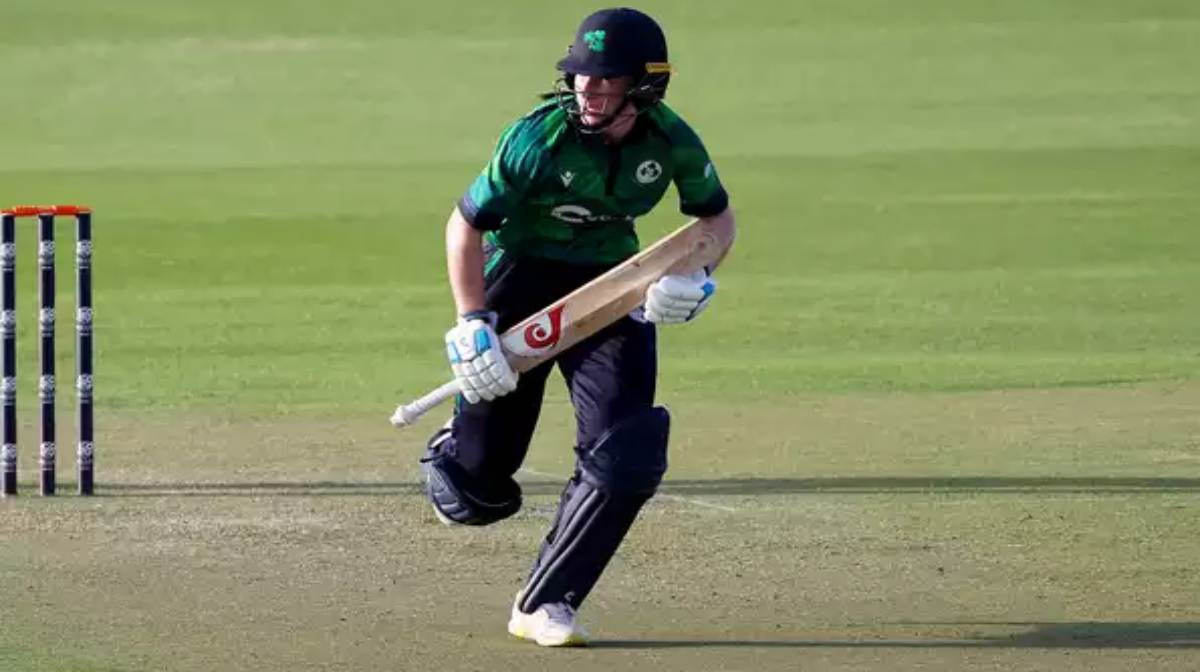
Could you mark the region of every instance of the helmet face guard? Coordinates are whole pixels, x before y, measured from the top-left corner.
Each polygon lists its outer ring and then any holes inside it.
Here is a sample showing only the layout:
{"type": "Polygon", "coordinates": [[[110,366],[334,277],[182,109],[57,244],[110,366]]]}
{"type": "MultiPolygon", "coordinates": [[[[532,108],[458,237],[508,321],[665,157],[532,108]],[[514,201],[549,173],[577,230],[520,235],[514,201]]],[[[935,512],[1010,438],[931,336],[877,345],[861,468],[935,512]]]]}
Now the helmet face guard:
{"type": "Polygon", "coordinates": [[[569,122],[582,132],[593,133],[601,132],[615,122],[617,113],[631,102],[635,108],[635,114],[640,114],[659,102],[665,96],[672,69],[667,57],[667,47],[664,33],[651,17],[633,9],[619,8],[599,11],[586,18],[580,26],[566,56],[556,64],[562,74],[549,98],[554,98],[567,114],[569,122]],[[588,125],[582,122],[583,113],[578,104],[574,83],[575,75],[606,78],[629,77],[632,84],[617,105],[600,124],[588,125]]]}
{"type": "Polygon", "coordinates": [[[585,124],[582,119],[583,113],[577,98],[578,93],[574,87],[575,73],[565,73],[556,80],[553,92],[546,95],[546,98],[553,98],[567,115],[568,120],[580,131],[586,133],[600,133],[617,121],[617,115],[630,102],[634,107],[635,115],[639,115],[657,104],[665,96],[666,81],[670,75],[645,76],[640,82],[635,82],[622,96],[611,111],[606,111],[604,120],[597,124],[585,124]]]}

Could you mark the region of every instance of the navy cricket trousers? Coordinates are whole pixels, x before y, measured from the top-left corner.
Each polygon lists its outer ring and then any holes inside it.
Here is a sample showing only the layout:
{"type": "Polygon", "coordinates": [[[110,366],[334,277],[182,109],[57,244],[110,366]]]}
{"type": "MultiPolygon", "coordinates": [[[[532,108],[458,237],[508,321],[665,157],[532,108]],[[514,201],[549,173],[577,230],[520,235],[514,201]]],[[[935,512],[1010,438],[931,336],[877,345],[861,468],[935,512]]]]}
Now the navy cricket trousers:
{"type": "MultiPolygon", "coordinates": [[[[547,377],[556,364],[566,381],[577,423],[576,446],[586,449],[608,429],[628,416],[646,411],[653,405],[657,371],[655,326],[627,316],[547,362],[521,375],[517,390],[501,398],[469,404],[459,398],[452,428],[455,461],[483,483],[507,482],[523,463],[540,413],[547,377]]],[[[540,259],[503,257],[492,262],[485,278],[487,308],[498,313],[498,334],[608,270],[608,266],[581,266],[540,259]]]]}

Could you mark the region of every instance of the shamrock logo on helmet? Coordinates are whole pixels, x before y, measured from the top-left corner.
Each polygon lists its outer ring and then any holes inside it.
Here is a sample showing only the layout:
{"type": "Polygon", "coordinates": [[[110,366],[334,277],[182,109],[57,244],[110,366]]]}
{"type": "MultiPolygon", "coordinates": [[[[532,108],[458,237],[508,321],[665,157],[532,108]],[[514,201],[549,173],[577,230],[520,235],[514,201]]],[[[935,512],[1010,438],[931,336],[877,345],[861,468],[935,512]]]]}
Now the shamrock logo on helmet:
{"type": "Polygon", "coordinates": [[[587,44],[589,49],[594,52],[603,52],[605,49],[606,30],[593,30],[585,33],[583,37],[587,44]]]}

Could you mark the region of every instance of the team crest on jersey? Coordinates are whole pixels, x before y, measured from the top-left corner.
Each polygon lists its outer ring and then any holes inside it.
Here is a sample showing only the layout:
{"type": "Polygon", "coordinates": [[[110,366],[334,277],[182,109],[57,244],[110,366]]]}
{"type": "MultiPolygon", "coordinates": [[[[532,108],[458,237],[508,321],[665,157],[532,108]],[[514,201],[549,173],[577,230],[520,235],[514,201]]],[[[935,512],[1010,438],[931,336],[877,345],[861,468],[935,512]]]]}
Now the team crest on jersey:
{"type": "Polygon", "coordinates": [[[562,338],[562,319],[565,306],[559,305],[537,316],[525,327],[518,332],[507,334],[503,340],[505,349],[519,356],[533,357],[544,353],[557,345],[562,338]]]}
{"type": "Polygon", "coordinates": [[[560,178],[562,182],[564,188],[569,188],[575,177],[575,173],[569,170],[567,170],[560,174],[560,178]]]}
{"type": "Polygon", "coordinates": [[[661,164],[656,161],[651,159],[643,162],[638,166],[635,173],[635,177],[638,182],[644,185],[650,184],[658,180],[661,176],[663,172],[661,164]]]}

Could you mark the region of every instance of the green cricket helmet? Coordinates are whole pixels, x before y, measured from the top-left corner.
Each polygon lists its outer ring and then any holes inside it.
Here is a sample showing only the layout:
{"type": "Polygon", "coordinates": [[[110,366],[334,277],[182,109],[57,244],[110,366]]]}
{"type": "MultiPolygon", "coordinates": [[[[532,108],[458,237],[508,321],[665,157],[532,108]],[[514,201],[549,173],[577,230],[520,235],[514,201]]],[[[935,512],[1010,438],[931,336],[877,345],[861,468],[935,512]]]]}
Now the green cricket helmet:
{"type": "MultiPolygon", "coordinates": [[[[653,18],[637,10],[629,8],[613,8],[598,11],[585,18],[579,28],[566,56],[557,63],[557,69],[563,73],[561,86],[558,92],[560,101],[572,108],[573,77],[579,75],[608,78],[632,77],[632,84],[626,96],[641,111],[654,105],[665,96],[672,68],[669,62],[665,34],[653,18]]],[[[575,109],[574,118],[578,117],[579,110],[575,109]]]]}

